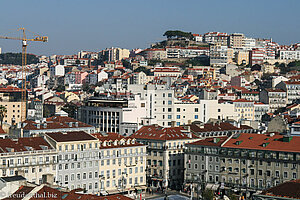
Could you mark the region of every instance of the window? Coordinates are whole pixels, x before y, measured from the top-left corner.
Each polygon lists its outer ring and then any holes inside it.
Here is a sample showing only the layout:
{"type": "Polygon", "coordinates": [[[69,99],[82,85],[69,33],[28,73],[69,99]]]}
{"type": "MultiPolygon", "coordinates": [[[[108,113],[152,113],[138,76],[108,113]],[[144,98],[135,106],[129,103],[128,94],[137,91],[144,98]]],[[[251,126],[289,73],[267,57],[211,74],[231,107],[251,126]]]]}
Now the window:
{"type": "Polygon", "coordinates": [[[288,178],[288,172],[284,172],[283,176],[285,177],[283,178],[288,178]]]}
{"type": "Polygon", "coordinates": [[[168,101],[168,105],[172,105],[172,101],[168,101]]]}
{"type": "Polygon", "coordinates": [[[195,108],[195,112],[198,112],[198,108],[195,108]]]}
{"type": "Polygon", "coordinates": [[[168,115],[168,119],[172,119],[172,115],[168,115]]]}
{"type": "Polygon", "coordinates": [[[198,165],[197,162],[194,166],[195,169],[198,169],[198,165]]]}
{"type": "Polygon", "coordinates": [[[198,115],[195,115],[194,118],[197,119],[198,119],[198,115]]]}
{"type": "Polygon", "coordinates": [[[168,108],[168,112],[172,112],[172,108],[168,108]]]}
{"type": "Polygon", "coordinates": [[[177,115],[176,118],[179,119],[180,119],[180,115],[177,115]]]}
{"type": "Polygon", "coordinates": [[[177,112],[180,112],[180,108],[177,108],[177,112]]]}

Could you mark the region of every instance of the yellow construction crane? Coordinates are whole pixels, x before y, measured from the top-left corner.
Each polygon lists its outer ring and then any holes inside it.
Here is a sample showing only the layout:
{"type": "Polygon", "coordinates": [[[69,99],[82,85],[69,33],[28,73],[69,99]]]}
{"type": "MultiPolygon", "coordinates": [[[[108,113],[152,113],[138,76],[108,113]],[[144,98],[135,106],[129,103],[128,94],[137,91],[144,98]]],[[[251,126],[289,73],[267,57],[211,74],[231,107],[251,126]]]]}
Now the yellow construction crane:
{"type": "Polygon", "coordinates": [[[34,38],[27,38],[25,32],[26,31],[30,31],[24,28],[19,28],[18,31],[22,31],[22,37],[14,37],[0,36],[1,39],[5,39],[20,40],[22,41],[22,99],[21,110],[22,112],[21,117],[21,121],[24,121],[26,118],[26,109],[27,99],[26,94],[27,90],[26,83],[26,73],[27,55],[27,42],[30,41],[35,41],[48,42],[48,37],[46,36],[41,36],[34,33],[34,38]]]}

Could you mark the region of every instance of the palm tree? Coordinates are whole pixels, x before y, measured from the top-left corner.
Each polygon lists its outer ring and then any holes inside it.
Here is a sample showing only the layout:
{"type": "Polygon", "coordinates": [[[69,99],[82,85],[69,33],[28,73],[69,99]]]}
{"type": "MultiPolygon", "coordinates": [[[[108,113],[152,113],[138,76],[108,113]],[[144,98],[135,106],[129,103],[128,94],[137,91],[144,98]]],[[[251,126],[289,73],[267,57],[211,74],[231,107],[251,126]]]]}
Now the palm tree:
{"type": "Polygon", "coordinates": [[[7,112],[7,110],[5,106],[1,105],[0,106],[0,114],[1,128],[2,126],[3,120],[7,112]]]}

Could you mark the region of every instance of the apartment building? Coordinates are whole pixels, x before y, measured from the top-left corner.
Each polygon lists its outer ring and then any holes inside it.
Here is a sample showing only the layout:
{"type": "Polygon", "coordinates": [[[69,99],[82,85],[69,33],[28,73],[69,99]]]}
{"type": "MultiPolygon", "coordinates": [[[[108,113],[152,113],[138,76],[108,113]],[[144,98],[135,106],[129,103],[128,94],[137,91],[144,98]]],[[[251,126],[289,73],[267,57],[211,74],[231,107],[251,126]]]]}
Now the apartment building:
{"type": "Polygon", "coordinates": [[[92,135],[99,140],[99,153],[100,157],[99,166],[100,190],[102,194],[109,193],[107,194],[122,193],[126,192],[131,193],[139,189],[142,193],[146,188],[146,154],[147,156],[146,145],[137,142],[135,138],[128,137],[124,137],[118,134],[114,133],[108,133],[104,135],[98,133],[92,135]]]}
{"type": "Polygon", "coordinates": [[[299,178],[300,168],[299,162],[300,158],[300,153],[299,144],[300,137],[296,137],[268,134],[269,135],[262,134],[240,133],[229,137],[209,138],[192,143],[186,144],[187,148],[185,152],[185,165],[186,169],[185,178],[186,183],[195,185],[199,184],[212,185],[216,185],[215,189],[222,184],[225,189],[236,189],[241,192],[246,193],[247,191],[253,193],[258,190],[262,190],[289,180],[299,178]]]}
{"type": "Polygon", "coordinates": [[[150,60],[154,59],[159,60],[166,59],[167,57],[167,53],[166,49],[148,49],[150,48],[143,50],[140,54],[144,56],[146,58],[144,59],[150,60]]]}
{"type": "Polygon", "coordinates": [[[249,100],[242,99],[238,99],[233,101],[232,100],[234,107],[236,113],[237,111],[239,119],[254,120],[254,102],[249,100]]]}
{"type": "Polygon", "coordinates": [[[187,130],[182,127],[163,128],[163,127],[156,125],[150,125],[148,126],[144,126],[131,136],[139,142],[147,145],[147,183],[148,187],[155,188],[165,188],[180,189],[183,182],[184,165],[183,161],[184,155],[184,150],[185,144],[200,139],[194,135],[187,130]]]}
{"type": "Polygon", "coordinates": [[[177,67],[155,67],[153,71],[155,77],[175,77],[177,78],[183,74],[181,73],[179,68],[177,67]]]}
{"type": "Polygon", "coordinates": [[[238,117],[238,112],[235,111],[234,106],[233,104],[227,103],[218,103],[218,100],[201,100],[198,102],[186,102],[178,100],[177,99],[174,103],[174,113],[173,122],[175,126],[177,126],[189,124],[193,122],[194,121],[200,121],[204,123],[205,123],[210,119],[229,119],[238,120],[239,116],[238,117]]]}
{"type": "Polygon", "coordinates": [[[7,86],[6,88],[0,88],[0,106],[5,106],[7,111],[2,121],[11,125],[15,124],[20,122],[26,118],[26,103],[21,101],[22,93],[22,89],[11,86],[7,86]]]}
{"type": "Polygon", "coordinates": [[[230,35],[229,34],[228,43],[228,47],[233,48],[240,49],[244,48],[245,44],[245,38],[244,34],[240,33],[234,33],[230,35]]]}
{"type": "Polygon", "coordinates": [[[253,49],[249,51],[249,64],[252,66],[256,64],[260,65],[263,64],[265,55],[265,49],[263,48],[253,48],[253,49]]]}
{"type": "Polygon", "coordinates": [[[276,85],[276,88],[282,89],[282,90],[286,91],[287,97],[287,104],[290,104],[294,102],[298,99],[300,98],[300,81],[283,81],[276,85]]]}
{"type": "MultiPolygon", "coordinates": [[[[140,95],[141,99],[145,101],[146,109],[146,117],[144,118],[156,120],[155,121],[156,123],[161,126],[167,127],[172,125],[171,121],[173,120],[173,115],[174,111],[173,106],[175,98],[173,89],[169,88],[169,86],[164,84],[163,85],[155,84],[149,84],[147,85],[128,85],[128,86],[127,90],[133,93],[133,94],[140,95]]],[[[145,125],[144,120],[142,120],[143,125],[145,125]]]]}
{"type": "Polygon", "coordinates": [[[11,139],[0,139],[0,158],[1,162],[0,166],[1,176],[4,177],[18,175],[25,177],[28,181],[37,184],[42,184],[43,180],[46,180],[46,175],[51,174],[52,183],[56,175],[57,155],[56,149],[41,137],[33,137],[31,138],[19,138],[15,140],[11,139]]]}
{"type": "Polygon", "coordinates": [[[241,99],[243,99],[251,101],[255,101],[255,102],[259,101],[259,91],[252,91],[244,90],[246,91],[241,91],[241,99]]]}
{"type": "Polygon", "coordinates": [[[48,142],[57,150],[57,161],[56,178],[55,180],[57,185],[58,185],[72,189],[80,188],[84,189],[87,193],[100,193],[99,186],[99,144],[98,139],[83,131],[79,131],[77,132],[67,132],[45,133],[45,137],[48,142]]]}
{"type": "Polygon", "coordinates": [[[228,63],[228,47],[226,46],[214,45],[210,45],[210,65],[213,66],[226,66],[228,63]]]}
{"type": "Polygon", "coordinates": [[[269,113],[270,106],[269,104],[265,104],[260,102],[255,102],[254,105],[254,120],[259,121],[261,121],[263,115],[267,113],[269,113]]]}
{"type": "Polygon", "coordinates": [[[287,103],[287,94],[284,90],[280,89],[265,89],[260,92],[260,102],[271,105],[270,106],[270,112],[273,112],[279,108],[284,107],[286,107],[287,103]]]}
{"type": "Polygon", "coordinates": [[[279,58],[282,60],[300,60],[300,50],[280,50],[279,53],[279,58]]]}

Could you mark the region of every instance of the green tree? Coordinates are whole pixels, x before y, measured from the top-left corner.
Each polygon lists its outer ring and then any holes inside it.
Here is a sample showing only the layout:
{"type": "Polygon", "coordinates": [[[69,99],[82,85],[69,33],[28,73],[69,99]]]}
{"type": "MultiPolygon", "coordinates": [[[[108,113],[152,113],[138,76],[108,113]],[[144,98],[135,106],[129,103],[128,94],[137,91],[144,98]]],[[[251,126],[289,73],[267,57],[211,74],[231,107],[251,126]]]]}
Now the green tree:
{"type": "Polygon", "coordinates": [[[1,126],[2,128],[3,120],[7,112],[7,110],[5,106],[1,105],[0,108],[0,116],[1,126]]]}
{"type": "Polygon", "coordinates": [[[179,37],[184,37],[188,39],[193,39],[193,36],[191,32],[185,32],[177,30],[170,30],[166,31],[163,35],[164,37],[165,35],[168,39],[176,37],[178,38],[179,37]]]}
{"type": "MultiPolygon", "coordinates": [[[[0,64],[9,64],[18,65],[22,65],[22,54],[20,53],[2,53],[4,54],[0,54],[0,64]]],[[[32,54],[28,54],[26,55],[27,59],[27,64],[35,64],[39,62],[39,60],[37,56],[32,54]]]]}
{"type": "Polygon", "coordinates": [[[62,110],[68,113],[68,116],[72,118],[76,118],[76,114],[78,109],[78,106],[76,104],[72,103],[67,103],[63,108],[62,106],[62,110]]]}
{"type": "Polygon", "coordinates": [[[151,73],[150,69],[148,69],[144,67],[138,67],[138,68],[133,71],[135,72],[139,72],[143,71],[146,75],[150,75],[151,73]]]}
{"type": "Polygon", "coordinates": [[[214,197],[214,192],[212,190],[208,189],[206,189],[205,191],[204,189],[203,195],[203,199],[206,200],[212,200],[214,197]]]}

